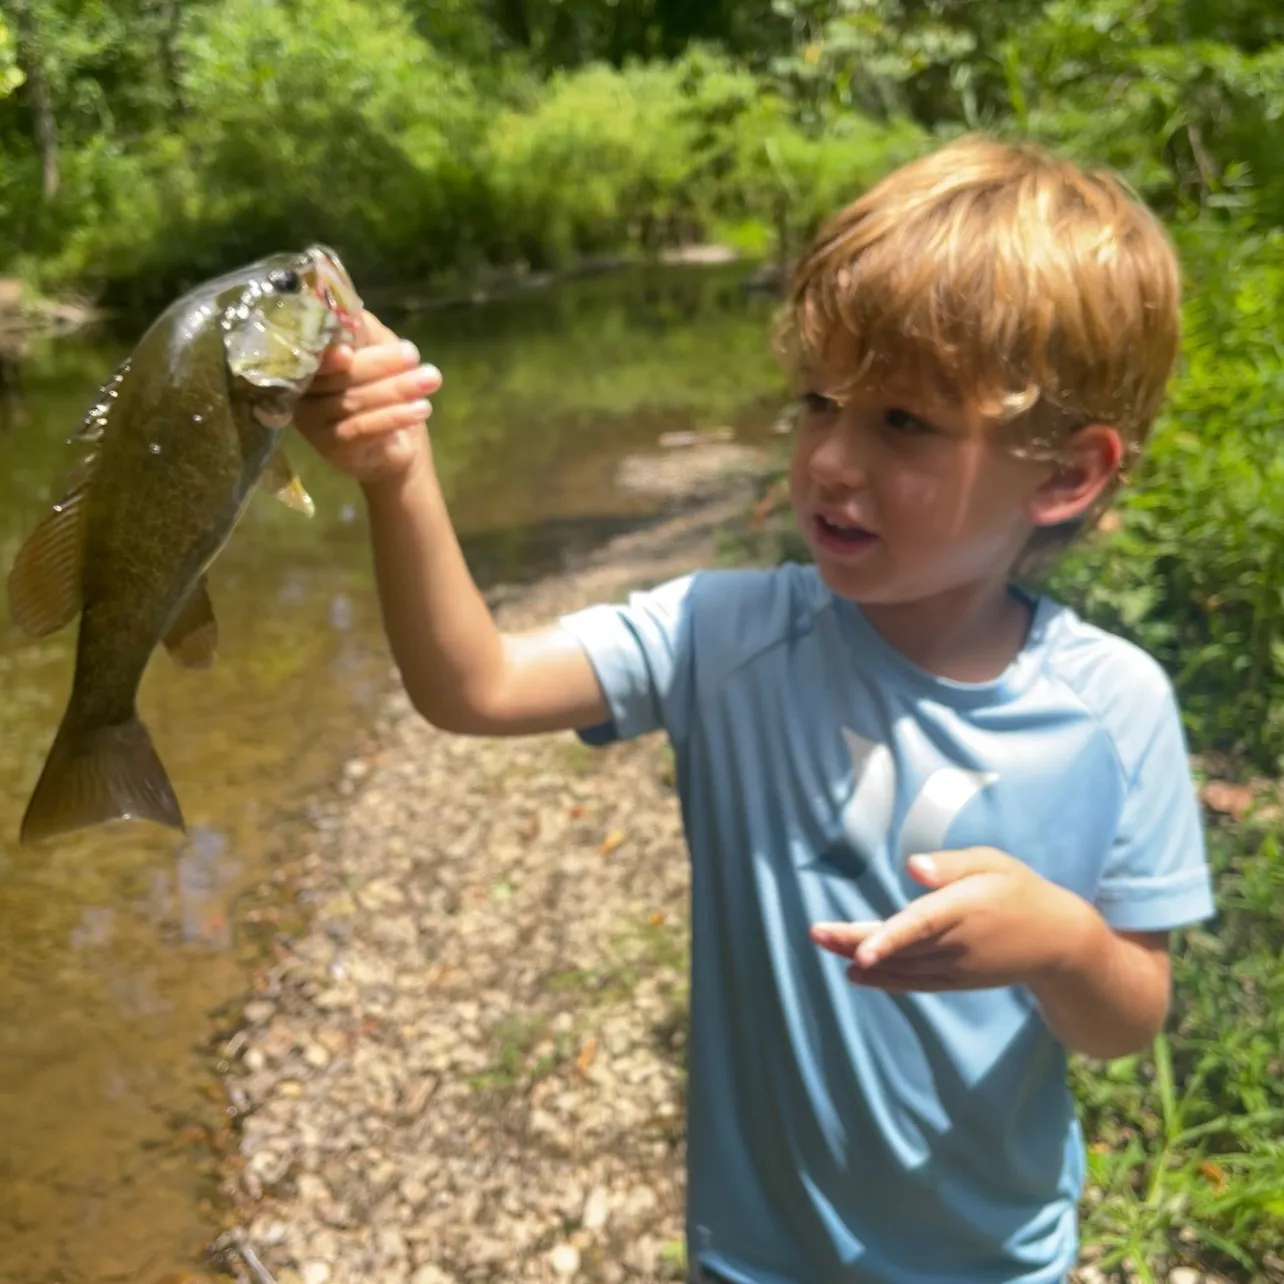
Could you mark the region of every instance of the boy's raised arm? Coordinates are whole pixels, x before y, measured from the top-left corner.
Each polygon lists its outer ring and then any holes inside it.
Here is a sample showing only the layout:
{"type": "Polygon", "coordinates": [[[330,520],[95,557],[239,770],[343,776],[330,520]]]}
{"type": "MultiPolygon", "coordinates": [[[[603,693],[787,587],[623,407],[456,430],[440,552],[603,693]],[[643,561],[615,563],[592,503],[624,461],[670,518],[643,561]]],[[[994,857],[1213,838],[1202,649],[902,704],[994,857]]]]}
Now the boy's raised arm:
{"type": "Polygon", "coordinates": [[[605,722],[609,714],[592,666],[576,638],[558,625],[522,635],[501,634],[468,570],[426,449],[422,460],[397,476],[364,484],[384,627],[409,697],[425,719],[446,730],[472,734],[507,735],[583,727],[605,722]]]}
{"type": "Polygon", "coordinates": [[[300,431],[330,464],[358,480],[366,498],[377,582],[385,629],[408,696],[424,718],[443,729],[464,734],[511,735],[586,727],[606,722],[610,714],[594,671],[580,644],[569,632],[556,625],[527,634],[502,635],[468,569],[437,478],[424,424],[432,410],[426,398],[441,385],[439,372],[419,365],[414,345],[403,344],[374,318],[366,315],[367,347],[333,353],[295,417],[300,431]]]}

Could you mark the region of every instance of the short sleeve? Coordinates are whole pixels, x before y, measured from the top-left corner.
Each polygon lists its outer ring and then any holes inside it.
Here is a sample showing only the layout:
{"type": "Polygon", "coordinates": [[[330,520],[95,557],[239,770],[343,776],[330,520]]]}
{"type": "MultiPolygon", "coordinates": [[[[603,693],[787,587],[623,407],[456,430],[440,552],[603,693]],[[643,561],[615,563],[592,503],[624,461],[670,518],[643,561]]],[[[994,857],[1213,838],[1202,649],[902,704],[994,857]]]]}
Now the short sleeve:
{"type": "Polygon", "coordinates": [[[696,575],[676,579],[644,592],[633,593],[624,604],[597,605],[561,618],[561,624],[579,640],[592,664],[612,715],[608,723],[580,732],[581,739],[590,744],[604,744],[616,740],[628,740],[663,727],[675,740],[683,735],[690,719],[688,710],[691,680],[692,590],[696,575]]]}
{"type": "Polygon", "coordinates": [[[1159,931],[1195,923],[1213,916],[1215,909],[1201,815],[1178,711],[1170,690],[1165,686],[1163,699],[1156,712],[1153,731],[1134,764],[1126,764],[1128,782],[1120,820],[1099,888],[1097,905],[1107,922],[1117,930],[1159,931]]]}

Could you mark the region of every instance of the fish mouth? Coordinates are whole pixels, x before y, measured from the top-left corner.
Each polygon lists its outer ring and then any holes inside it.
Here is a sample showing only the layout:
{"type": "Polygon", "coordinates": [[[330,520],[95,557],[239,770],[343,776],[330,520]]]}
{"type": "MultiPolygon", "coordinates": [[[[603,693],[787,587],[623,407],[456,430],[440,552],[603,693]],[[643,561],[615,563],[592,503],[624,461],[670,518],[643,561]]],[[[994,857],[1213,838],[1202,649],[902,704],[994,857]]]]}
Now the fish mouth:
{"type": "Polygon", "coordinates": [[[315,270],[314,294],[336,317],[349,335],[354,337],[358,334],[364,305],[338,255],[326,246],[314,245],[306,252],[315,270]]]}

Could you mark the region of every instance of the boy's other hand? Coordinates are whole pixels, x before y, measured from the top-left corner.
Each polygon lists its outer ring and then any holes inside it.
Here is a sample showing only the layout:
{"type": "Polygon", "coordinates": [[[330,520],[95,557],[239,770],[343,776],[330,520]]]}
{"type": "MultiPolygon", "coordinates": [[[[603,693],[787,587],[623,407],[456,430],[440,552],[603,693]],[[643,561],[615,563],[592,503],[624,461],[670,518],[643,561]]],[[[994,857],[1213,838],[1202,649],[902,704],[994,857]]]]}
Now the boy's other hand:
{"type": "Polygon", "coordinates": [[[425,425],[432,409],[428,397],[439,389],[443,378],[433,366],[422,365],[415,345],[401,340],[371,313],[365,311],[357,347],[341,343],[328,351],[310,388],[296,408],[295,425],[318,453],[333,467],[364,484],[399,476],[429,457],[425,425]]]}
{"type": "Polygon", "coordinates": [[[1085,900],[1045,879],[1013,857],[992,848],[973,848],[912,857],[907,865],[914,879],[932,890],[886,921],[863,923],[824,923],[813,926],[811,939],[826,950],[853,959],[847,975],[857,984],[894,991],[930,991],[975,989],[1036,982],[1077,964],[1106,925],[1085,900]]]}

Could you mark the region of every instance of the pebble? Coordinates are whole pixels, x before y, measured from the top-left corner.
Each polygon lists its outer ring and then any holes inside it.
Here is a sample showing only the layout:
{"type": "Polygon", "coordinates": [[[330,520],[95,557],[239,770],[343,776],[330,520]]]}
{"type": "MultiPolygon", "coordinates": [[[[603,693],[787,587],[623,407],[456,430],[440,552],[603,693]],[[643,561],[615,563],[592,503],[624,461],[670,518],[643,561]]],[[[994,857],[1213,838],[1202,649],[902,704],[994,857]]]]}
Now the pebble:
{"type": "Polygon", "coordinates": [[[455,1277],[446,1273],[434,1265],[426,1264],[419,1267],[411,1278],[411,1284],[456,1284],[455,1277]]]}
{"type": "Polygon", "coordinates": [[[302,1268],[302,1276],[303,1284],[327,1284],[331,1277],[331,1266],[324,1261],[312,1260],[305,1263],[302,1268]]]}
{"type": "Polygon", "coordinates": [[[579,1273],[581,1258],[579,1250],[573,1245],[568,1243],[563,1243],[554,1247],[549,1254],[549,1263],[553,1271],[559,1276],[565,1278],[571,1278],[579,1273]]]}
{"type": "Polygon", "coordinates": [[[592,1190],[585,1202],[581,1219],[581,1223],[585,1230],[592,1231],[600,1230],[606,1225],[609,1214],[609,1198],[606,1190],[599,1186],[592,1190]]]}

